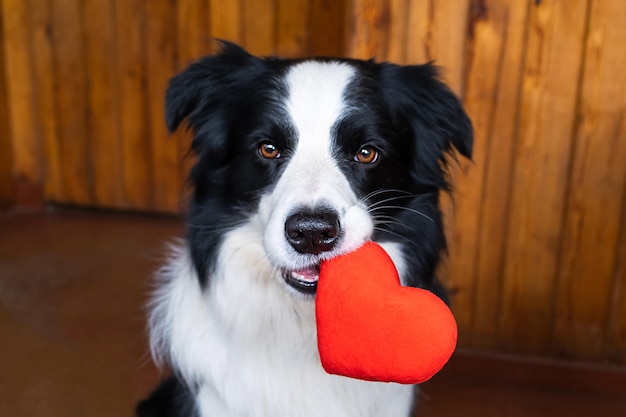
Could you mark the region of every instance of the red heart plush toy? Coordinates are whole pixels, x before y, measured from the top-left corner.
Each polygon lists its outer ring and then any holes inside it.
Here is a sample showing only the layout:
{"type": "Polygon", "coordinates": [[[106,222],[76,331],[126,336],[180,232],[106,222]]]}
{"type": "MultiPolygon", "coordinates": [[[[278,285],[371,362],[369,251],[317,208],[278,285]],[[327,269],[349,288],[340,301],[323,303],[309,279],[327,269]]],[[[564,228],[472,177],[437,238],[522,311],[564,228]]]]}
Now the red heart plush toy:
{"type": "Polygon", "coordinates": [[[392,261],[382,247],[373,242],[368,242],[358,250],[322,263],[319,280],[317,285],[316,308],[318,347],[323,367],[329,373],[366,380],[415,384],[428,380],[444,366],[454,351],[457,339],[457,327],[452,313],[443,301],[427,290],[401,286],[397,271],[392,261]]]}

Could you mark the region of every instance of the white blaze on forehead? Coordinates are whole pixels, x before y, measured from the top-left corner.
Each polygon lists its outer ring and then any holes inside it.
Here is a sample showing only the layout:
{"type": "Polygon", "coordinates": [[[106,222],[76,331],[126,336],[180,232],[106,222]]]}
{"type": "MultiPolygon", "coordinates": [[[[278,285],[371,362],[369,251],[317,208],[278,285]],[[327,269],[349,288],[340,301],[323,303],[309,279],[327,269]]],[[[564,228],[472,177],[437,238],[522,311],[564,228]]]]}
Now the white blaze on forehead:
{"type": "Polygon", "coordinates": [[[296,130],[298,138],[297,151],[303,150],[308,154],[309,150],[325,151],[329,152],[331,148],[331,131],[337,120],[346,110],[346,104],[344,100],[344,93],[355,73],[354,68],[344,63],[334,62],[321,62],[309,61],[293,66],[286,75],[286,81],[288,88],[288,95],[285,105],[287,111],[296,130]]]}
{"type": "Polygon", "coordinates": [[[285,76],[287,95],[283,105],[296,134],[295,145],[286,158],[286,166],[271,193],[263,196],[259,205],[259,219],[264,226],[264,249],[273,263],[287,269],[300,269],[311,265],[311,257],[296,252],[285,238],[285,222],[294,211],[309,208],[316,210],[324,207],[337,213],[341,227],[341,239],[332,251],[323,254],[327,257],[335,256],[355,249],[372,236],[373,222],[366,209],[360,205],[357,197],[337,158],[342,156],[333,154],[333,129],[340,118],[350,111],[349,105],[344,99],[344,94],[356,72],[353,67],[345,63],[308,61],[293,66],[285,76]]]}

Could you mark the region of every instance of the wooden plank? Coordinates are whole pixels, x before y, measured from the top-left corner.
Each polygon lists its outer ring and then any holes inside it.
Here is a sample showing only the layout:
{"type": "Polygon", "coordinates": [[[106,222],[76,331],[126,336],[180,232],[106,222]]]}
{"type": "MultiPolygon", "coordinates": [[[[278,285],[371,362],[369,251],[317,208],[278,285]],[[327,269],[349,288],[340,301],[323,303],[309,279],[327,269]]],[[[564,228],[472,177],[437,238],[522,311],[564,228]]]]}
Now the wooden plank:
{"type": "Polygon", "coordinates": [[[385,60],[401,64],[407,63],[407,58],[406,54],[407,50],[407,34],[409,21],[407,12],[410,4],[410,0],[391,0],[389,3],[389,25],[385,60]]]}
{"type": "MultiPolygon", "coordinates": [[[[448,269],[449,283],[455,288],[454,307],[460,331],[460,343],[468,346],[473,338],[473,324],[478,308],[481,315],[481,324],[486,319],[493,321],[494,308],[498,305],[498,280],[485,276],[496,287],[488,292],[495,299],[485,299],[485,294],[480,294],[480,303],[477,302],[478,295],[476,289],[478,258],[480,252],[485,248],[479,245],[479,237],[485,224],[492,219],[482,217],[488,161],[501,155],[491,155],[492,147],[492,128],[495,112],[503,110],[500,102],[501,96],[497,94],[501,83],[515,82],[517,77],[502,79],[502,75],[504,55],[509,47],[506,43],[509,28],[510,3],[501,1],[486,1],[479,7],[473,8],[468,49],[469,57],[466,91],[464,104],[475,128],[473,161],[459,160],[461,173],[456,176],[453,208],[454,226],[448,235],[451,255],[448,269]]],[[[509,99],[509,114],[513,115],[516,109],[515,102],[509,99]]],[[[516,84],[507,89],[516,96],[516,84]]],[[[522,26],[515,28],[523,34],[523,20],[522,26]]],[[[521,56],[522,51],[519,47],[514,51],[521,56]]],[[[506,159],[510,160],[510,155],[503,155],[506,159]]],[[[519,55],[515,60],[519,63],[519,55]]],[[[495,146],[496,152],[501,150],[495,146]]],[[[504,148],[510,150],[510,145],[504,148]]]]}
{"type": "Polygon", "coordinates": [[[626,113],[626,56],[623,49],[626,44],[626,2],[597,1],[592,3],[589,33],[586,48],[580,112],[578,120],[572,180],[569,187],[563,249],[556,300],[555,324],[552,341],[557,354],[575,358],[600,359],[604,356],[604,337],[606,325],[609,320],[609,311],[621,222],[624,216],[623,195],[626,176],[626,125],[623,118],[626,113]]]}
{"type": "Polygon", "coordinates": [[[50,0],[29,0],[29,6],[30,24],[34,73],[37,96],[38,114],[42,144],[45,154],[45,165],[46,173],[44,181],[44,196],[45,200],[60,201],[63,193],[63,185],[61,175],[61,164],[59,152],[58,130],[56,116],[55,78],[54,55],[54,47],[51,28],[52,24],[52,14],[50,0]]]}
{"type": "Polygon", "coordinates": [[[347,42],[350,38],[349,9],[351,0],[311,0],[311,16],[310,31],[311,35],[309,55],[318,56],[343,56],[347,54],[348,49],[347,42]]]}
{"type": "Polygon", "coordinates": [[[242,16],[243,44],[250,53],[258,55],[270,55],[275,53],[276,47],[276,36],[277,32],[276,23],[276,0],[255,0],[253,1],[244,1],[242,4],[242,16]]]}
{"type": "Polygon", "coordinates": [[[178,212],[180,208],[179,202],[181,193],[180,187],[181,179],[181,165],[177,142],[169,137],[165,127],[163,110],[165,91],[169,79],[176,71],[176,13],[175,4],[167,0],[156,0],[146,3],[146,24],[147,63],[146,67],[148,91],[148,108],[152,156],[152,184],[154,192],[154,209],[158,211],[171,212],[178,212]]]}
{"type": "Polygon", "coordinates": [[[284,57],[302,57],[309,54],[310,35],[311,33],[310,26],[311,17],[310,13],[311,5],[311,0],[277,0],[276,21],[277,28],[276,51],[277,55],[284,57]]]}
{"type": "Polygon", "coordinates": [[[431,19],[432,21],[432,12],[433,2],[430,0],[412,0],[408,2],[406,11],[407,17],[407,30],[406,34],[407,40],[405,46],[405,56],[407,63],[414,64],[421,64],[429,61],[433,59],[431,42],[433,37],[431,19]]]}
{"type": "Polygon", "coordinates": [[[37,119],[36,113],[35,92],[33,88],[33,80],[32,57],[30,45],[29,17],[28,2],[13,0],[3,0],[1,4],[2,24],[2,40],[4,44],[4,55],[6,78],[6,93],[8,108],[8,115],[11,143],[12,154],[13,176],[23,181],[38,184],[42,182],[42,151],[36,123],[37,119]]]}
{"type": "Polygon", "coordinates": [[[123,195],[123,165],[120,136],[120,120],[118,94],[116,39],[117,35],[114,19],[114,3],[109,1],[85,0],[83,14],[86,58],[86,67],[89,75],[88,90],[88,122],[87,133],[91,142],[91,163],[93,163],[95,204],[100,207],[112,207],[121,208],[125,207],[123,195]]]}
{"type": "Polygon", "coordinates": [[[387,55],[388,32],[389,14],[390,14],[388,2],[377,0],[354,0],[351,5],[350,14],[350,25],[351,31],[349,39],[347,41],[347,53],[352,57],[362,59],[376,58],[378,60],[384,60],[387,55]]]}
{"type": "Polygon", "coordinates": [[[624,178],[624,188],[623,192],[621,225],[619,230],[620,241],[617,250],[613,278],[613,289],[610,313],[605,335],[604,352],[604,356],[609,359],[612,363],[626,364],[626,178],[624,178]]]}
{"type": "Polygon", "coordinates": [[[211,52],[212,48],[212,42],[210,38],[210,19],[208,8],[208,2],[195,0],[180,0],[176,2],[177,10],[177,44],[176,48],[178,57],[178,64],[177,68],[179,71],[185,68],[193,61],[211,52]]]}
{"type": "Polygon", "coordinates": [[[146,16],[144,8],[144,0],[117,0],[115,3],[117,43],[117,71],[120,118],[120,139],[123,179],[123,194],[125,203],[131,208],[139,210],[148,210],[154,207],[153,197],[150,128],[149,124],[146,82],[146,50],[148,41],[144,36],[146,21],[146,16]]]}
{"type": "MultiPolygon", "coordinates": [[[[478,233],[476,245],[476,257],[472,284],[474,293],[472,311],[471,346],[491,349],[495,347],[498,319],[501,300],[502,273],[511,185],[513,152],[516,127],[516,115],[518,110],[521,74],[519,70],[522,65],[525,47],[525,31],[528,9],[526,0],[516,0],[498,1],[494,0],[486,3],[487,18],[491,21],[493,16],[496,20],[490,23],[494,28],[483,34],[483,29],[475,28],[475,49],[488,47],[477,43],[483,36],[497,33],[502,38],[499,43],[500,51],[496,62],[490,64],[499,66],[496,83],[490,93],[494,95],[494,105],[489,116],[491,120],[486,120],[486,115],[480,115],[481,109],[475,109],[466,101],[470,114],[474,121],[477,146],[480,147],[483,135],[487,135],[488,147],[483,163],[475,159],[475,168],[484,170],[478,233]]],[[[471,185],[460,187],[464,193],[472,192],[471,185]]],[[[458,207],[457,213],[462,219],[467,211],[458,207]]],[[[471,78],[466,95],[469,101],[472,88],[471,78]]],[[[489,90],[484,90],[481,94],[488,94],[489,90]]],[[[472,71],[481,71],[479,66],[472,71]]]]}
{"type": "Polygon", "coordinates": [[[77,0],[51,1],[53,22],[54,55],[56,82],[55,81],[56,115],[58,131],[59,157],[61,168],[62,193],[57,202],[84,205],[91,205],[95,201],[93,193],[93,171],[89,155],[91,155],[91,146],[88,135],[87,122],[87,79],[84,48],[84,29],[81,17],[81,1],[77,0]]]}
{"type": "Polygon", "coordinates": [[[437,65],[441,66],[443,79],[458,95],[463,96],[463,87],[466,59],[465,45],[469,19],[470,0],[452,0],[440,2],[432,2],[430,9],[430,25],[429,50],[431,55],[428,59],[434,59],[437,65]]]}
{"type": "Polygon", "coordinates": [[[217,0],[210,0],[209,6],[211,18],[210,25],[212,36],[217,39],[227,40],[236,43],[241,44],[243,40],[243,31],[242,2],[245,0],[233,0],[229,1],[217,0]]]}
{"type": "Polygon", "coordinates": [[[503,296],[499,325],[499,344],[501,348],[530,353],[546,352],[549,348],[555,284],[563,220],[563,215],[570,163],[576,106],[588,2],[567,2],[552,0],[545,0],[539,3],[533,3],[531,8],[527,52],[523,73],[519,127],[519,138],[515,154],[512,197],[504,271],[503,296]]]}
{"type": "MultiPolygon", "coordinates": [[[[4,30],[3,13],[0,13],[0,33],[2,36],[0,39],[0,209],[14,205],[15,202],[13,170],[13,148],[11,131],[10,126],[10,115],[8,91],[8,79],[6,78],[5,45],[6,36],[4,30]]],[[[3,5],[0,3],[0,10],[4,11],[3,5]]]]}

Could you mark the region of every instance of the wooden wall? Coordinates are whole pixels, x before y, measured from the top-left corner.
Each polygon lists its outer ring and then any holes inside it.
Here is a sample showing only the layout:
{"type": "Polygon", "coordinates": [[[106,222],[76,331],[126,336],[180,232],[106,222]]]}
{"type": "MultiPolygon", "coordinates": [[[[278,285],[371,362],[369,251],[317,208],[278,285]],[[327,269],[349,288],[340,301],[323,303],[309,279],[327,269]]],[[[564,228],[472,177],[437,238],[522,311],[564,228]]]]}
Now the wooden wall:
{"type": "Polygon", "coordinates": [[[626,2],[619,0],[202,0],[2,0],[0,92],[0,132],[9,132],[0,138],[0,196],[40,189],[46,201],[78,205],[178,213],[187,139],[180,134],[168,139],[163,123],[162,104],[165,80],[192,59],[212,50],[211,36],[237,41],[255,53],[300,56],[312,54],[342,55],[410,63],[434,60],[443,67],[444,78],[462,98],[475,126],[476,140],[474,163],[462,162],[453,174],[458,187],[453,201],[444,201],[449,220],[450,259],[441,272],[454,291],[454,310],[459,322],[461,346],[536,355],[626,364],[626,33],[626,2]]]}
{"type": "MultiPolygon", "coordinates": [[[[12,148],[12,139],[9,128],[9,107],[5,71],[5,62],[4,43],[0,41],[0,210],[11,203],[13,199],[13,171],[12,148]]],[[[0,17],[0,33],[3,33],[3,21],[0,17]]]]}
{"type": "MultiPolygon", "coordinates": [[[[278,54],[291,57],[315,54],[341,55],[343,48],[345,1],[321,0],[114,0],[1,0],[3,69],[6,73],[1,88],[7,88],[8,115],[11,143],[0,142],[0,149],[12,152],[12,173],[19,202],[33,199],[33,192],[40,188],[45,201],[72,205],[167,212],[179,212],[185,165],[181,163],[186,153],[187,139],[183,133],[168,137],[163,122],[163,94],[168,78],[195,59],[212,51],[216,45],[212,38],[223,38],[243,44],[255,54],[278,54]]],[[[0,182],[6,189],[0,195],[8,195],[7,174],[0,172],[0,182]]]]}
{"type": "Polygon", "coordinates": [[[446,211],[455,215],[449,226],[450,260],[444,273],[450,286],[455,289],[454,307],[461,330],[461,344],[467,346],[570,358],[626,363],[626,56],[626,2],[616,0],[532,1],[518,0],[452,1],[362,0],[355,2],[356,27],[356,34],[351,40],[351,52],[360,57],[374,56],[402,62],[436,61],[445,68],[444,76],[462,98],[475,126],[476,142],[473,163],[463,163],[454,174],[458,190],[446,211]]]}

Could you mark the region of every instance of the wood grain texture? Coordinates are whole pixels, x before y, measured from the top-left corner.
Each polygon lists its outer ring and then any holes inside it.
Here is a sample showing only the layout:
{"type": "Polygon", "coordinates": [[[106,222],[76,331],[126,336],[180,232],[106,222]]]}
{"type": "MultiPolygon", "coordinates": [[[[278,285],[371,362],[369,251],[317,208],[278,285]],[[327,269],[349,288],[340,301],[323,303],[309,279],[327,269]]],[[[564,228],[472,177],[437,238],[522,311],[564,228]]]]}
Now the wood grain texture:
{"type": "Polygon", "coordinates": [[[120,121],[120,139],[123,179],[124,207],[145,211],[155,208],[154,193],[151,180],[153,171],[151,158],[152,150],[148,112],[147,77],[147,45],[149,41],[145,36],[147,21],[144,0],[115,0],[116,23],[118,98],[120,121]]]}
{"type": "Polygon", "coordinates": [[[35,91],[33,83],[33,73],[28,11],[28,2],[16,0],[3,0],[1,4],[2,22],[2,39],[4,43],[4,68],[6,79],[12,81],[5,84],[6,98],[8,104],[8,127],[13,143],[18,146],[6,146],[10,149],[13,169],[12,176],[34,183],[42,182],[41,158],[42,152],[40,140],[35,124],[31,121],[36,120],[35,91]]]}
{"type": "Polygon", "coordinates": [[[277,31],[275,52],[282,57],[300,57],[309,53],[310,47],[311,19],[311,0],[276,0],[276,23],[277,31]]]}
{"type": "Polygon", "coordinates": [[[604,337],[604,345],[603,350],[605,355],[605,359],[611,363],[626,364],[626,179],[625,177],[622,204],[622,211],[621,224],[619,230],[620,241],[617,250],[613,275],[613,291],[611,295],[610,315],[606,325],[606,331],[604,337]]]}
{"type": "Polygon", "coordinates": [[[177,30],[176,38],[177,64],[177,70],[181,71],[192,62],[211,52],[213,43],[210,37],[210,25],[211,21],[208,9],[209,5],[207,0],[180,0],[176,2],[177,30]]]}
{"type": "Polygon", "coordinates": [[[307,55],[320,56],[344,56],[347,52],[345,43],[349,42],[351,29],[349,8],[351,4],[349,0],[311,0],[311,9],[310,48],[307,55]]]}
{"type": "MultiPolygon", "coordinates": [[[[6,77],[5,46],[5,42],[0,40],[0,210],[15,205],[14,180],[13,152],[12,133],[10,127],[10,106],[7,83],[3,81],[8,79],[6,77]]],[[[3,13],[0,13],[0,34],[4,37],[4,28],[3,13]]],[[[0,3],[1,10],[4,10],[3,0],[0,3]]]]}
{"type": "Polygon", "coordinates": [[[431,45],[433,34],[432,30],[433,4],[433,0],[412,0],[407,3],[405,12],[407,21],[406,28],[406,34],[405,55],[406,63],[413,64],[418,64],[430,61],[434,59],[432,54],[431,45]]]}
{"type": "Polygon", "coordinates": [[[464,93],[464,77],[467,58],[465,45],[469,21],[470,0],[450,0],[439,2],[433,1],[429,6],[429,15],[430,19],[429,26],[428,49],[429,55],[426,60],[435,60],[436,64],[442,67],[442,77],[455,93],[462,97],[464,93]]]}
{"type": "Polygon", "coordinates": [[[502,348],[531,353],[545,351],[550,339],[551,322],[554,309],[555,281],[559,265],[560,245],[574,133],[573,128],[576,114],[587,13],[587,2],[567,2],[547,0],[532,6],[529,27],[529,34],[522,85],[520,108],[519,137],[515,152],[512,198],[503,281],[503,296],[499,327],[499,343],[502,348]]]}
{"type": "Polygon", "coordinates": [[[586,49],[581,98],[576,127],[576,139],[571,180],[568,188],[561,262],[559,270],[554,329],[552,333],[553,348],[558,354],[570,357],[599,359],[603,357],[605,328],[609,315],[611,295],[615,287],[613,272],[615,267],[620,237],[619,233],[624,211],[623,203],[624,181],[626,174],[626,62],[624,51],[626,40],[626,2],[597,1],[592,3],[586,49]]]}
{"type": "MultiPolygon", "coordinates": [[[[522,66],[525,48],[525,39],[528,6],[526,0],[507,0],[506,2],[492,1],[487,3],[486,16],[490,21],[494,16],[499,23],[492,23],[496,32],[488,31],[492,35],[501,36],[497,82],[490,90],[486,90],[479,94],[492,93],[494,102],[489,121],[483,116],[475,115],[475,111],[469,108],[470,116],[480,118],[473,121],[477,138],[487,134],[488,146],[483,168],[476,160],[475,168],[484,170],[483,177],[480,213],[473,278],[473,295],[471,339],[469,346],[492,349],[496,346],[498,321],[501,305],[502,278],[506,240],[506,235],[512,178],[513,151],[515,142],[522,66]],[[481,120],[487,126],[480,127],[477,120],[481,120]]],[[[472,183],[465,186],[458,184],[463,193],[471,193],[472,183]]],[[[481,48],[479,37],[475,35],[475,48],[481,48]]],[[[461,217],[465,217],[461,210],[456,211],[461,217]]],[[[473,71],[480,71],[480,67],[475,67],[473,71]]],[[[482,65],[490,65],[486,61],[482,65]]]]}
{"type": "Polygon", "coordinates": [[[87,91],[88,77],[85,62],[85,50],[84,23],[82,19],[82,10],[83,2],[78,0],[51,1],[53,29],[55,74],[56,117],[58,129],[58,140],[61,177],[63,185],[60,201],[71,204],[84,205],[94,204],[93,172],[94,168],[90,157],[92,150],[87,126],[88,118],[87,110],[88,106],[87,91]]]}
{"type": "Polygon", "coordinates": [[[36,89],[36,110],[38,114],[38,125],[42,143],[42,151],[45,155],[44,160],[45,175],[43,179],[44,189],[44,197],[48,200],[58,200],[62,194],[63,186],[61,174],[61,162],[59,153],[58,122],[56,116],[55,76],[54,53],[55,47],[52,30],[52,14],[50,0],[28,0],[33,60],[34,82],[36,89]]]}
{"type": "Polygon", "coordinates": [[[243,40],[242,4],[244,0],[233,0],[229,1],[217,0],[210,0],[209,4],[210,16],[210,23],[211,33],[214,38],[219,39],[226,40],[240,44],[243,40]]]}
{"type": "Polygon", "coordinates": [[[374,58],[378,60],[385,60],[387,55],[388,31],[390,10],[388,2],[383,2],[376,0],[360,0],[352,2],[349,15],[350,19],[349,26],[351,32],[347,43],[348,53],[351,57],[362,59],[367,59],[374,58]]]}
{"type": "Polygon", "coordinates": [[[242,40],[250,53],[258,55],[270,55],[275,53],[277,31],[275,17],[276,19],[276,0],[256,0],[254,1],[245,1],[242,3],[243,13],[242,29],[243,33],[242,40]]]}
{"type": "MultiPolygon", "coordinates": [[[[481,211],[482,207],[487,165],[490,155],[492,137],[491,132],[498,99],[497,93],[503,58],[506,38],[505,34],[508,29],[508,8],[504,2],[484,2],[482,8],[473,8],[471,19],[469,56],[464,103],[473,124],[475,132],[472,161],[459,159],[460,173],[456,176],[453,206],[454,226],[449,234],[450,258],[448,272],[449,278],[448,282],[455,288],[454,307],[459,325],[461,343],[468,344],[472,337],[474,315],[477,305],[476,296],[476,271],[479,252],[484,248],[478,246],[482,223],[481,211]]],[[[492,303],[488,308],[493,306],[498,304],[492,303]]]]}
{"type": "Polygon", "coordinates": [[[389,3],[389,26],[387,35],[388,43],[385,55],[385,59],[396,63],[407,63],[406,48],[407,50],[407,35],[409,20],[407,11],[410,4],[409,0],[391,0],[389,3]]]}
{"type": "Polygon", "coordinates": [[[123,207],[123,172],[122,145],[120,141],[120,124],[117,63],[117,50],[114,2],[104,2],[100,0],[84,0],[82,19],[85,23],[84,28],[86,58],[85,65],[88,76],[87,91],[87,122],[87,136],[91,144],[91,158],[93,169],[93,192],[96,206],[105,207],[123,207]]]}

